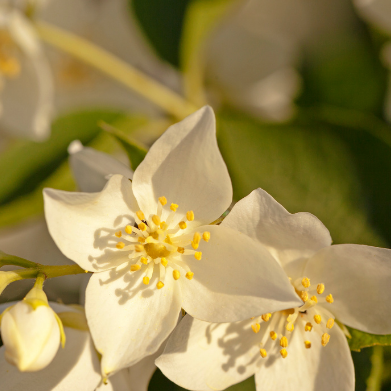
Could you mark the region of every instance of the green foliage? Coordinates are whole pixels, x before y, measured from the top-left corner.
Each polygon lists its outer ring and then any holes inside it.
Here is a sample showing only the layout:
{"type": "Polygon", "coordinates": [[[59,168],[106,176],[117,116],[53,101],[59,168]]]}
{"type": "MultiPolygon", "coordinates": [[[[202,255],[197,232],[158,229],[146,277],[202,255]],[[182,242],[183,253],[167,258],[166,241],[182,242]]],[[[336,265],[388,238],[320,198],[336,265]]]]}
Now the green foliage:
{"type": "Polygon", "coordinates": [[[361,331],[348,327],[348,329],[352,337],[348,339],[349,346],[352,351],[357,351],[358,353],[361,349],[378,345],[383,346],[391,346],[391,335],[377,335],[368,333],[361,331]]]}

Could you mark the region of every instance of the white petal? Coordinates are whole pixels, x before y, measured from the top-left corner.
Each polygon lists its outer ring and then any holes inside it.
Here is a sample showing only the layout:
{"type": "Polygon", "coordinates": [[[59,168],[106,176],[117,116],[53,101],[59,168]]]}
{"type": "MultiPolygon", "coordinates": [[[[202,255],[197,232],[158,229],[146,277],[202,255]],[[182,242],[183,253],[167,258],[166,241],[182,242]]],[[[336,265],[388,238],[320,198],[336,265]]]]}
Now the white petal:
{"type": "Polygon", "coordinates": [[[106,270],[127,261],[126,253],[116,250],[113,233],[119,229],[124,228],[127,224],[134,225],[134,212],[138,210],[137,204],[132,192],[132,186],[129,179],[116,174],[109,181],[101,193],[85,193],[67,192],[50,189],[44,189],[45,214],[50,234],[64,255],[77,263],[83,268],[90,271],[106,270]]]}
{"type": "Polygon", "coordinates": [[[289,262],[294,261],[298,259],[307,258],[320,249],[331,244],[331,238],[328,230],[315,216],[309,213],[301,213],[291,214],[271,196],[262,189],[257,189],[237,203],[222,224],[237,230],[257,240],[265,246],[281,263],[284,267],[289,262]]]}
{"type": "Polygon", "coordinates": [[[327,346],[323,347],[320,342],[320,336],[313,331],[310,333],[304,333],[301,328],[296,327],[289,342],[288,351],[288,356],[284,359],[281,358],[279,351],[280,347],[276,343],[274,353],[270,352],[259,371],[255,375],[256,387],[257,391],[289,391],[293,390],[308,391],[322,391],[335,390],[354,391],[354,368],[349,348],[345,337],[339,327],[335,326],[330,332],[331,338],[327,346]],[[310,340],[312,344],[311,349],[305,349],[304,340],[310,340]]]}
{"type": "Polygon", "coordinates": [[[336,245],[322,250],[308,261],[305,273],[313,282],[324,283],[325,287],[324,296],[331,293],[334,299],[332,304],[325,303],[324,306],[336,316],[338,320],[350,326],[366,332],[378,334],[391,334],[391,284],[391,250],[367,246],[347,244],[349,245],[336,245]]]}
{"type": "Polygon", "coordinates": [[[118,372],[108,379],[107,384],[104,384],[103,381],[95,391],[114,391],[131,390],[131,382],[129,376],[128,369],[124,369],[118,372]]]}
{"type": "Polygon", "coordinates": [[[69,147],[70,156],[69,160],[71,168],[79,189],[84,192],[98,192],[102,190],[106,184],[109,175],[119,174],[124,176],[127,178],[132,179],[133,175],[133,171],[125,165],[110,155],[88,147],[83,147],[79,141],[73,141],[69,147]]]}
{"type": "Polygon", "coordinates": [[[30,373],[21,373],[14,367],[6,362],[4,356],[4,346],[0,348],[0,368],[1,386],[8,391],[18,391],[22,390],[37,391],[69,391],[67,390],[79,391],[94,390],[100,382],[99,361],[93,346],[89,333],[68,328],[65,328],[67,341],[64,349],[59,349],[58,353],[50,365],[41,371],[30,373]]]}
{"type": "Polygon", "coordinates": [[[202,253],[202,258],[199,262],[190,256],[183,257],[195,276],[192,280],[181,278],[183,301],[182,307],[192,316],[198,319],[213,322],[232,322],[246,319],[256,315],[299,306],[303,303],[296,294],[285,273],[279,264],[261,244],[242,233],[223,226],[206,226],[200,228],[200,232],[209,231],[211,235],[209,243],[201,242],[199,249],[202,253]]]}
{"type": "Polygon", "coordinates": [[[155,353],[143,359],[134,365],[127,369],[131,381],[131,385],[130,390],[135,391],[147,391],[148,389],[149,383],[156,369],[155,361],[163,352],[163,348],[165,344],[163,344],[159,350],[155,353]]]}
{"type": "Polygon", "coordinates": [[[251,320],[233,323],[210,323],[194,319],[187,315],[183,319],[173,332],[169,339],[163,355],[156,360],[156,364],[169,379],[184,388],[201,391],[218,390],[223,390],[231,385],[242,381],[254,374],[262,359],[259,353],[259,342],[267,331],[266,326],[256,335],[251,328],[251,320]]]}
{"type": "Polygon", "coordinates": [[[178,123],[172,126],[157,140],[135,172],[133,183],[135,196],[141,208],[146,215],[156,213],[158,198],[162,196],[166,197],[169,203],[174,203],[179,205],[176,222],[189,210],[193,210],[195,215],[195,221],[200,224],[209,223],[217,219],[229,206],[232,200],[232,186],[227,169],[217,145],[214,113],[210,107],[206,106],[178,123]]]}
{"type": "Polygon", "coordinates": [[[175,326],[181,306],[179,286],[173,280],[171,276],[167,275],[165,281],[165,286],[159,290],[155,288],[158,281],[157,274],[153,275],[148,286],[142,283],[143,272],[139,271],[132,274],[126,269],[122,272],[114,269],[100,273],[95,273],[91,278],[86,291],[86,312],[89,326],[97,349],[102,355],[102,373],[110,374],[136,363],[145,357],[156,352],[175,326]]]}

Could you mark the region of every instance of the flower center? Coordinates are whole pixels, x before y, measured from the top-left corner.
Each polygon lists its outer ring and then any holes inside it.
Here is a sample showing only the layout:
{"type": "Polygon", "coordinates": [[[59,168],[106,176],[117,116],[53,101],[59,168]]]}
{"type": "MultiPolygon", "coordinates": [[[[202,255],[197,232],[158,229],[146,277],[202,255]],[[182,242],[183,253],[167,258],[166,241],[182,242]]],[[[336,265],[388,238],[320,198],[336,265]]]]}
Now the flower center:
{"type": "Polygon", "coordinates": [[[19,75],[21,66],[19,61],[16,56],[18,49],[15,43],[12,38],[8,32],[4,30],[0,30],[0,76],[2,75],[9,78],[15,78],[19,75]]]}
{"type": "Polygon", "coordinates": [[[152,276],[155,266],[159,269],[160,277],[156,286],[159,290],[164,287],[164,282],[167,269],[172,273],[174,280],[179,280],[182,274],[190,281],[194,275],[190,268],[186,260],[186,256],[193,256],[196,260],[200,261],[202,257],[202,252],[197,251],[201,240],[208,242],[210,238],[210,233],[206,231],[202,233],[191,231],[190,233],[186,223],[194,220],[194,212],[189,210],[186,214],[186,221],[182,221],[177,224],[172,224],[178,207],[177,203],[170,205],[166,221],[161,220],[167,201],[166,197],[160,197],[156,214],[146,218],[145,214],[141,211],[137,212],[135,218],[136,223],[134,227],[128,225],[122,230],[115,232],[116,238],[121,238],[121,241],[117,241],[116,248],[121,251],[127,251],[130,262],[130,271],[135,272],[141,270],[144,272],[143,283],[148,285],[152,276]]]}
{"type": "Polygon", "coordinates": [[[303,342],[306,349],[311,348],[315,334],[319,335],[322,346],[326,346],[331,338],[328,332],[334,325],[334,317],[324,306],[318,304],[330,304],[334,302],[332,294],[325,295],[325,287],[323,283],[318,284],[312,287],[309,278],[305,277],[291,282],[296,292],[303,302],[303,306],[273,313],[265,314],[259,317],[252,318],[255,322],[251,326],[253,332],[257,333],[264,327],[268,328],[263,334],[260,343],[260,354],[263,358],[267,357],[267,351],[276,346],[280,349],[280,356],[285,359],[288,355],[288,348],[291,337],[295,329],[300,328],[302,329],[295,332],[300,332],[304,335],[303,342]],[[269,322],[266,326],[263,324],[269,322]]]}

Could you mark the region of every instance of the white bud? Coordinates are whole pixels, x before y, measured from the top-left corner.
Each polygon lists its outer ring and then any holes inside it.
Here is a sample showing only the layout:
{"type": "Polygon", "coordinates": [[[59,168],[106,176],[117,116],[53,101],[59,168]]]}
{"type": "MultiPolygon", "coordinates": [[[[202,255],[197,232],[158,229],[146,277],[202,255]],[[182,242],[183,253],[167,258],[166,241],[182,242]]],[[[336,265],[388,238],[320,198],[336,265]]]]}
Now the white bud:
{"type": "Polygon", "coordinates": [[[59,324],[55,312],[46,304],[36,305],[32,304],[27,300],[18,303],[4,312],[1,319],[1,335],[3,343],[5,347],[5,358],[10,364],[14,365],[21,371],[37,371],[43,369],[52,361],[56,354],[60,344],[61,333],[59,324]]]}
{"type": "Polygon", "coordinates": [[[22,277],[17,273],[13,271],[0,271],[0,295],[8,285],[9,284],[12,282],[22,279],[22,277]]]}

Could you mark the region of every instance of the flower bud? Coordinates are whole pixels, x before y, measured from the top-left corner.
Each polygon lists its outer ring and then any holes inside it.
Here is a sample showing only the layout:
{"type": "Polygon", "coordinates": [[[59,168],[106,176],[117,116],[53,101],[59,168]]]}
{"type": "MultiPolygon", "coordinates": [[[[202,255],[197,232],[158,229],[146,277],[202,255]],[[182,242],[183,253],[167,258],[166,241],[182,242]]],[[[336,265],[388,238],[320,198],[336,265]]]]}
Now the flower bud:
{"type": "Polygon", "coordinates": [[[62,324],[55,313],[49,306],[46,300],[42,300],[42,296],[33,298],[29,293],[24,300],[9,308],[2,314],[0,326],[2,339],[5,349],[5,358],[10,364],[14,365],[22,372],[38,371],[44,368],[52,361],[56,354],[59,347],[60,341],[63,335],[62,324]]]}
{"type": "Polygon", "coordinates": [[[8,285],[13,282],[19,280],[23,278],[17,273],[13,271],[0,271],[0,295],[8,285]]]}

